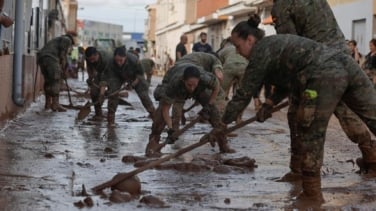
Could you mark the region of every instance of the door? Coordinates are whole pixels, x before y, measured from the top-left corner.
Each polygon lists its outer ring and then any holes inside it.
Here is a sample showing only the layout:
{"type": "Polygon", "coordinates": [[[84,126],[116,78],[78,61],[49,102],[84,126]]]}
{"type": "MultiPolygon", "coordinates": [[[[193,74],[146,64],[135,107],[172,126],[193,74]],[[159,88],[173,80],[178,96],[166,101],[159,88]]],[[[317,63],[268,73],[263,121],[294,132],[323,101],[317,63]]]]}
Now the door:
{"type": "Polygon", "coordinates": [[[352,38],[357,42],[357,46],[360,53],[363,55],[367,54],[369,51],[368,43],[369,41],[365,40],[366,28],[366,19],[361,19],[359,20],[353,20],[352,27],[352,38]]]}

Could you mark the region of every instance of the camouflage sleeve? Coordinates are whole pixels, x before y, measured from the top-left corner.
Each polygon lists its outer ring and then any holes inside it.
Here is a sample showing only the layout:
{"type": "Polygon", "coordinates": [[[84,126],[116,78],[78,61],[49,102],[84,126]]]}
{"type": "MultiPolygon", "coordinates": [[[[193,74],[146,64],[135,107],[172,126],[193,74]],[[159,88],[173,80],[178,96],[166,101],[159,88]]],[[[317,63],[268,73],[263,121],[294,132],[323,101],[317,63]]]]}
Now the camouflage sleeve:
{"type": "Polygon", "coordinates": [[[61,63],[62,67],[65,67],[67,63],[67,56],[69,52],[69,48],[70,49],[72,44],[70,39],[65,37],[61,37],[61,39],[59,43],[59,51],[60,65],[61,63]]]}
{"type": "Polygon", "coordinates": [[[221,70],[219,71],[223,72],[223,67],[221,61],[217,58],[215,58],[215,60],[212,66],[213,70],[221,70]]]}
{"type": "Polygon", "coordinates": [[[227,105],[225,111],[222,118],[222,122],[228,124],[236,120],[237,116],[243,111],[250,102],[252,98],[252,96],[256,93],[263,82],[266,74],[267,68],[263,64],[261,58],[255,58],[251,59],[246,69],[242,80],[240,84],[241,84],[240,88],[237,90],[231,101],[227,105]]]}
{"type": "Polygon", "coordinates": [[[294,13],[292,3],[288,0],[283,0],[279,1],[275,1],[271,12],[275,28],[277,34],[293,34],[297,35],[298,34],[294,20],[294,13]]]}
{"type": "Polygon", "coordinates": [[[175,100],[176,94],[177,89],[176,88],[174,85],[175,84],[163,84],[163,91],[164,92],[160,93],[160,101],[161,101],[167,104],[173,104],[175,100]]]}
{"type": "Polygon", "coordinates": [[[219,83],[217,79],[214,74],[210,73],[211,72],[201,71],[200,79],[205,85],[208,89],[213,90],[216,88],[218,83],[219,83]]]}

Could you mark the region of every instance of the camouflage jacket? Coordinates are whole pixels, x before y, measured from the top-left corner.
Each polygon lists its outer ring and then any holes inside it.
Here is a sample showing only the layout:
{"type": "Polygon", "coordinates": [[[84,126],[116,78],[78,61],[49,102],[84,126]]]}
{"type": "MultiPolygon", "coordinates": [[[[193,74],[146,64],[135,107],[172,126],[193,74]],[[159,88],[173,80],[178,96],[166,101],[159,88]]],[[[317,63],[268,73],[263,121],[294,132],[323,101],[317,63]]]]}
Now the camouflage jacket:
{"type": "Polygon", "coordinates": [[[275,86],[276,90],[285,90],[285,92],[275,92],[272,99],[275,103],[281,100],[286,96],[286,90],[288,91],[289,86],[293,86],[297,83],[304,83],[305,80],[309,80],[313,75],[321,72],[326,61],[333,59],[334,56],[343,54],[336,51],[312,40],[294,35],[284,34],[286,35],[275,35],[263,38],[254,45],[251,52],[250,60],[241,83],[240,87],[232,99],[228,104],[222,121],[227,124],[235,120],[238,113],[244,109],[249,103],[252,97],[263,83],[268,83],[275,86]]]}
{"type": "Polygon", "coordinates": [[[220,60],[215,56],[213,54],[201,52],[194,52],[184,56],[175,63],[176,64],[183,64],[188,63],[200,66],[205,70],[209,72],[214,73],[214,70],[217,69],[223,70],[222,64],[220,60]]]}
{"type": "Polygon", "coordinates": [[[152,71],[155,65],[155,63],[152,59],[148,58],[143,58],[145,59],[141,59],[141,65],[143,69],[144,72],[148,74],[152,73],[152,71]]]}
{"type": "Polygon", "coordinates": [[[100,83],[100,85],[104,85],[104,81],[106,80],[105,75],[105,74],[111,67],[111,65],[113,61],[113,57],[110,53],[106,52],[108,51],[98,50],[99,56],[100,54],[99,60],[98,62],[94,64],[89,64],[88,62],[88,67],[87,69],[89,77],[89,79],[94,79],[96,83],[100,83]]]}
{"type": "Polygon", "coordinates": [[[218,56],[223,65],[228,64],[236,64],[243,63],[241,64],[248,63],[248,60],[244,57],[237,53],[236,50],[235,46],[230,43],[228,44],[218,52],[218,56]]]}
{"type": "Polygon", "coordinates": [[[126,61],[120,68],[112,59],[110,67],[107,71],[107,72],[104,76],[103,80],[110,80],[115,77],[115,78],[119,78],[124,82],[131,82],[135,80],[136,78],[141,77],[139,78],[144,78],[144,73],[140,62],[136,55],[132,54],[134,53],[127,52],[126,55],[126,61]]]}
{"type": "Polygon", "coordinates": [[[278,34],[293,34],[309,38],[316,41],[337,49],[343,52],[349,53],[343,33],[339,27],[334,15],[327,1],[328,0],[276,0],[273,5],[272,11],[271,13],[275,24],[275,28],[278,34]]]}
{"type": "Polygon", "coordinates": [[[53,39],[47,42],[45,46],[38,52],[37,56],[38,60],[43,57],[49,57],[55,59],[57,63],[59,61],[63,68],[66,64],[66,62],[67,56],[72,45],[72,43],[70,39],[66,36],[61,36],[53,39]]]}
{"type": "Polygon", "coordinates": [[[217,86],[219,82],[218,81],[214,74],[205,71],[202,67],[191,64],[177,64],[165,76],[162,81],[162,84],[158,85],[154,92],[154,95],[156,99],[164,102],[169,104],[173,104],[177,100],[183,100],[191,98],[195,98],[201,93],[207,89],[214,90],[217,86]],[[184,84],[183,79],[184,70],[190,66],[195,66],[199,69],[200,73],[200,79],[199,83],[197,87],[193,93],[189,93],[187,92],[184,84]]]}

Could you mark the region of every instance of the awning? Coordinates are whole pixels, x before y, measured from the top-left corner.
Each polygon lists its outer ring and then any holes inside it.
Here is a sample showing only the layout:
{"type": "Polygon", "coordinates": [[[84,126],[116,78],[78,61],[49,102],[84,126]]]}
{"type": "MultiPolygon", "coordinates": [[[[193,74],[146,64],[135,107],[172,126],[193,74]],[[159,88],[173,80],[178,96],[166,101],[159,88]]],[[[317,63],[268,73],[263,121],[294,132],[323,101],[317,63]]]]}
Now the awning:
{"type": "Polygon", "coordinates": [[[185,25],[183,22],[175,22],[167,26],[162,29],[158,30],[156,30],[155,34],[158,35],[162,34],[166,32],[170,31],[179,27],[181,27],[185,25]]]}
{"type": "Polygon", "coordinates": [[[228,16],[222,15],[218,15],[217,13],[213,13],[204,17],[198,18],[196,23],[199,24],[213,24],[223,21],[228,20],[228,16]]]}
{"type": "Polygon", "coordinates": [[[274,22],[272,17],[270,14],[270,16],[262,20],[262,24],[266,25],[270,25],[274,24],[274,22]]]}
{"type": "Polygon", "coordinates": [[[248,5],[243,1],[242,1],[235,4],[229,5],[229,6],[218,9],[216,13],[220,16],[236,16],[245,14],[249,13],[253,13],[257,11],[257,7],[255,7],[248,5]]]}

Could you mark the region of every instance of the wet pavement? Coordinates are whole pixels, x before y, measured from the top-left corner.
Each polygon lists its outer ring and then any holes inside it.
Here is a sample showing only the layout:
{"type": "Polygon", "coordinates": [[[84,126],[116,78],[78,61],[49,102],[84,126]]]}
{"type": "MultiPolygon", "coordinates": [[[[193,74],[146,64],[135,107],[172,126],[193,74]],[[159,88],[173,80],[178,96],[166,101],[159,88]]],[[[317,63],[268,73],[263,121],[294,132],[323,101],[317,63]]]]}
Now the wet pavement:
{"type": "MultiPolygon", "coordinates": [[[[286,119],[286,109],[274,114],[272,118],[263,123],[252,123],[236,131],[237,137],[230,138],[230,144],[237,152],[233,154],[219,154],[217,149],[207,144],[162,165],[158,168],[145,171],[137,175],[141,181],[141,195],[130,198],[128,202],[120,203],[111,196],[111,189],[106,189],[102,195],[95,195],[90,188],[109,180],[118,173],[133,171],[135,162],[122,162],[123,155],[143,157],[152,123],[134,91],[130,91],[127,101],[133,106],[119,106],[116,116],[116,127],[108,129],[106,120],[99,122],[89,120],[93,112],[83,121],[76,121],[78,110],[70,109],[66,112],[58,113],[44,110],[44,97],[38,98],[27,111],[8,123],[1,129],[0,142],[0,210],[77,210],[81,208],[88,210],[149,210],[153,208],[167,210],[295,210],[295,198],[300,191],[300,185],[274,181],[288,172],[289,152],[289,132],[286,119]],[[229,166],[221,162],[227,159],[244,157],[254,159],[256,166],[247,168],[229,166]]],[[[332,119],[329,126],[325,148],[325,158],[322,170],[322,185],[325,204],[314,208],[321,210],[376,210],[376,180],[356,173],[357,167],[352,164],[360,154],[357,146],[348,140],[340,128],[336,119],[332,119]]],[[[166,146],[162,152],[167,154],[198,141],[210,128],[209,124],[198,123],[179,138],[176,144],[166,146]]],[[[80,93],[85,92],[86,86],[82,80],[69,79],[69,83],[72,88],[80,93]]],[[[71,93],[74,105],[84,105],[88,99],[81,94],[71,93]]],[[[254,111],[251,105],[244,115],[244,119],[254,116],[254,111]]],[[[61,103],[68,104],[67,92],[62,92],[61,103]]],[[[193,110],[187,115],[188,120],[194,118],[199,108],[193,110]]],[[[152,91],[160,78],[153,78],[152,91]]]]}

